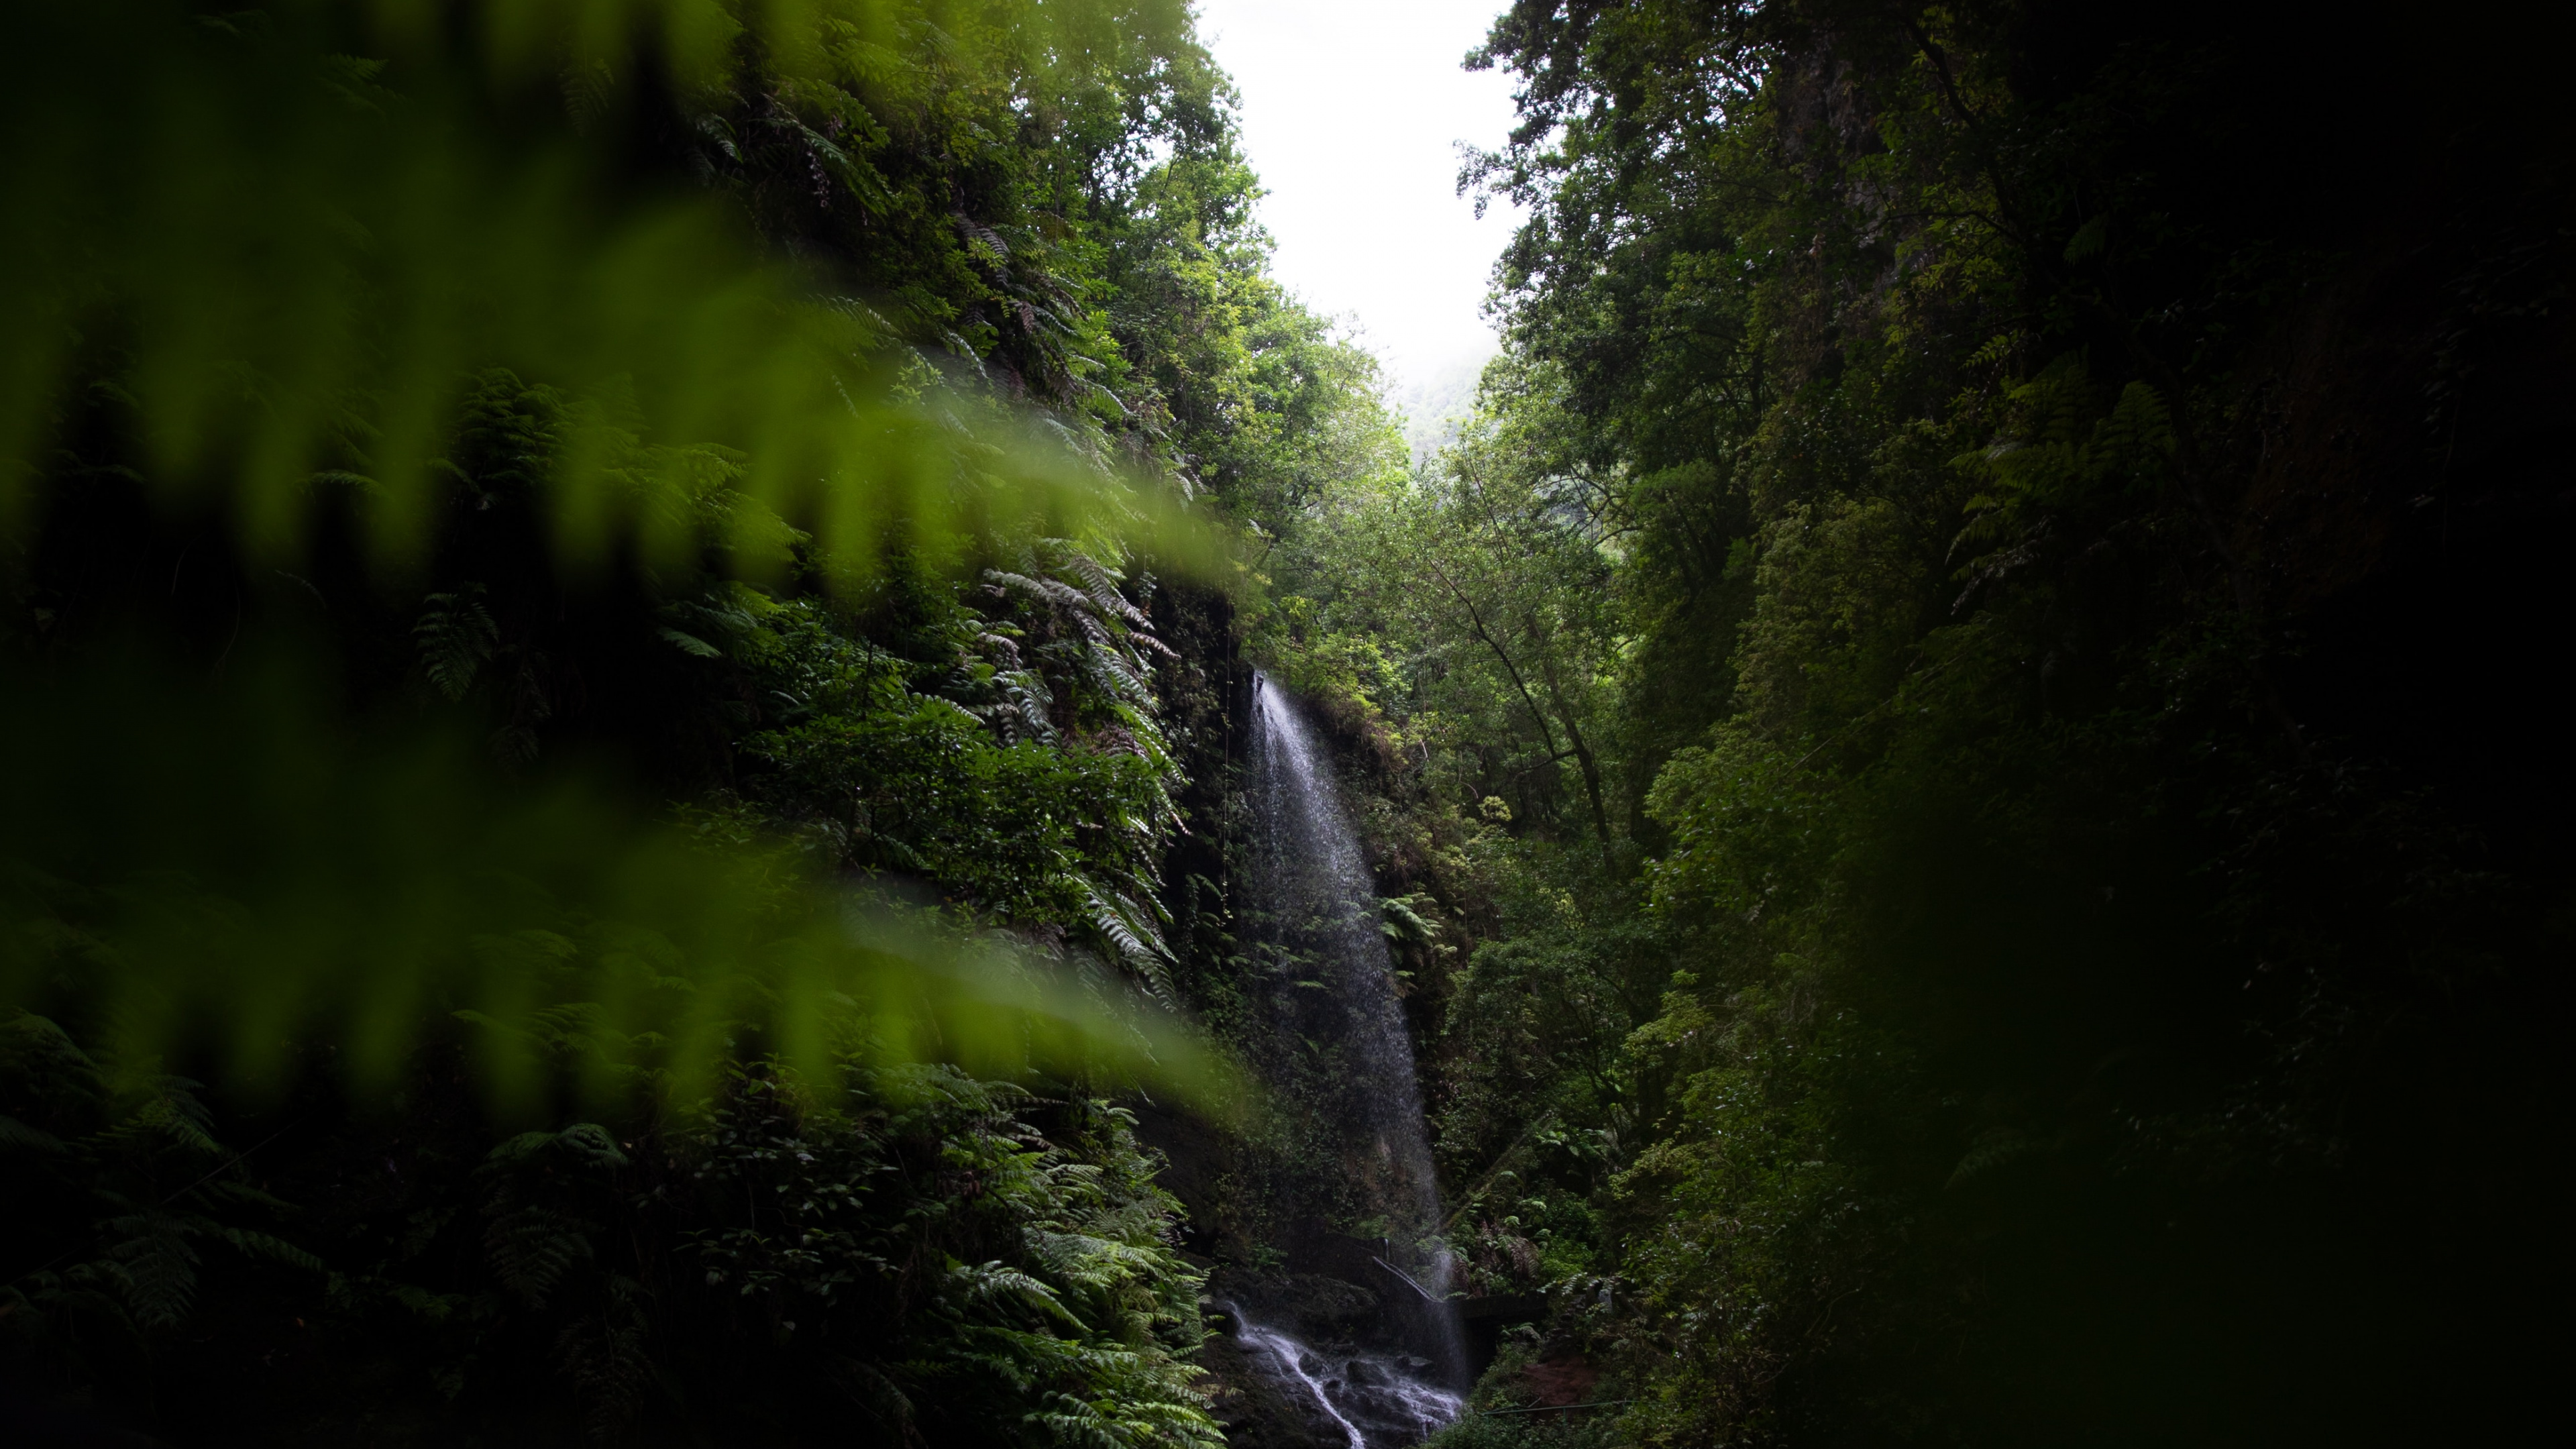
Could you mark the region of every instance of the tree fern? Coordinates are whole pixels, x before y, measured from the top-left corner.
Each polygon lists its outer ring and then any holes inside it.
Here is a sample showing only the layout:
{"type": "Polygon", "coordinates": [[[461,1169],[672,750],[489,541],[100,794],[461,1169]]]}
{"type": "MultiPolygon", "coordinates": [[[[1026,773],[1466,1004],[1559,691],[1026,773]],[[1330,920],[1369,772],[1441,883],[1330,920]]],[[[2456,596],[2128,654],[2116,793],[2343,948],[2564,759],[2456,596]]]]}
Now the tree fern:
{"type": "Polygon", "coordinates": [[[497,627],[484,605],[482,585],[476,584],[455,592],[437,592],[426,595],[424,611],[413,629],[423,672],[433,686],[450,701],[461,701],[469,691],[478,670],[492,658],[498,640],[497,627]]]}
{"type": "Polygon", "coordinates": [[[609,1279],[603,1306],[565,1326],[557,1335],[554,1349],[582,1404],[585,1437],[595,1445],[626,1442],[652,1382],[653,1366],[647,1350],[649,1326],[642,1304],[643,1286],[620,1274],[609,1279]]]}
{"type": "Polygon", "coordinates": [[[570,1269],[596,1255],[589,1236],[597,1227],[582,1214],[584,1190],[600,1188],[628,1160],[604,1128],[583,1122],[557,1131],[523,1133],[494,1148],[476,1173],[484,1194],[482,1210],[488,1222],[483,1242],[494,1272],[504,1288],[529,1309],[542,1308],[570,1269]]]}
{"type": "Polygon", "coordinates": [[[44,1121],[0,1138],[0,1167],[18,1184],[48,1186],[62,1197],[83,1202],[90,1215],[76,1239],[58,1244],[50,1261],[8,1285],[5,1294],[53,1332],[86,1334],[77,1324],[87,1320],[138,1336],[169,1331],[184,1321],[196,1298],[206,1246],[303,1272],[319,1273],[321,1262],[305,1248],[240,1221],[245,1212],[281,1214],[286,1206],[240,1179],[240,1159],[211,1136],[207,1111],[189,1080],[144,1069],[121,1070],[92,1058],[51,1020],[14,1011],[0,1025],[0,1106],[44,1121]]]}

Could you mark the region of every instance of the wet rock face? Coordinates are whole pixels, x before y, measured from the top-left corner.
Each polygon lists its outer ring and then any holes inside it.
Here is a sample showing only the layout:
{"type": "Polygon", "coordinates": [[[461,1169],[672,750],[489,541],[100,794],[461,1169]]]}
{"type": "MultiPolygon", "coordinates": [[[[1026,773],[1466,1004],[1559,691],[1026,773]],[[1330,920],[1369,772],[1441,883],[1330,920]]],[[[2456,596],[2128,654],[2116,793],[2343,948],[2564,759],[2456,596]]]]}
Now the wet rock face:
{"type": "Polygon", "coordinates": [[[1308,1342],[1364,1339],[1386,1317],[1379,1294],[1345,1279],[1314,1273],[1292,1273],[1253,1278],[1238,1278],[1212,1285],[1252,1318],[1308,1342]]]}
{"type": "Polygon", "coordinates": [[[1429,1370],[1430,1361],[1413,1356],[1400,1360],[1365,1353],[1315,1354],[1306,1368],[1318,1377],[1328,1398],[1372,1449],[1417,1444],[1458,1417],[1460,1399],[1413,1376],[1429,1370]]]}
{"type": "Polygon", "coordinates": [[[1225,1320],[1219,1332],[1204,1344],[1200,1360],[1209,1373],[1213,1411],[1230,1449],[1346,1449],[1348,1438],[1295,1384],[1282,1384],[1273,1367],[1265,1362],[1258,1369],[1251,1363],[1231,1320],[1225,1320]]]}

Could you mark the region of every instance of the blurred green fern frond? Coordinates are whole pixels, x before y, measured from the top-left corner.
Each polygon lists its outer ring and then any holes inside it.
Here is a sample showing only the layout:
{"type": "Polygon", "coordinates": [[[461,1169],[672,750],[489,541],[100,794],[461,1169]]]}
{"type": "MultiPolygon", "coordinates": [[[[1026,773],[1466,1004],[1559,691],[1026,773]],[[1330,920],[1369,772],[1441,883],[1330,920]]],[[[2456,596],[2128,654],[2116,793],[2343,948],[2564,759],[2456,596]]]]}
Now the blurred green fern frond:
{"type": "MultiPolygon", "coordinates": [[[[568,1098],[614,1106],[703,1097],[729,1058],[764,1050],[821,1080],[847,1052],[885,1061],[940,1059],[1006,1077],[1037,1068],[1077,1078],[1150,1081],[1194,1097],[1217,1085],[1222,1069],[1178,1023],[1075,982],[1004,938],[970,933],[941,914],[833,884],[806,855],[707,823],[642,812],[600,781],[510,782],[495,778],[470,740],[428,731],[352,735],[289,665],[248,663],[229,686],[174,688],[161,671],[133,666],[13,692],[0,707],[0,748],[49,765],[0,782],[0,834],[14,855],[0,884],[0,998],[72,1023],[123,1062],[184,1056],[255,1089],[319,1066],[366,1090],[386,1090],[448,1021],[477,1059],[495,1105],[516,1116],[568,1098]]],[[[203,1125],[178,1107],[135,1114],[122,1129],[193,1142],[203,1125]]]]}
{"type": "MultiPolygon", "coordinates": [[[[558,548],[577,561],[629,543],[653,560],[688,561],[715,545],[753,574],[781,570],[793,521],[839,571],[864,573],[890,541],[935,564],[994,527],[1110,541],[1154,540],[1186,559],[1193,535],[1169,489],[1134,486],[1060,425],[950,381],[873,309],[812,271],[760,258],[743,223],[713,194],[610,184],[619,169],[567,123],[529,124],[489,99],[490,76],[587,59],[624,75],[654,65],[697,85],[722,81],[747,27],[725,7],[695,3],[495,4],[462,8],[398,3],[284,5],[219,21],[155,0],[25,10],[0,61],[0,196],[0,521],[26,514],[55,445],[97,384],[128,400],[159,497],[228,512],[254,550],[279,557],[303,545],[322,500],[356,494],[378,559],[407,566],[430,544],[440,457],[482,371],[503,367],[556,391],[563,404],[542,495],[558,548]],[[694,505],[707,459],[722,458],[739,501],[715,519],[694,505]],[[385,43],[395,62],[350,59],[338,41],[385,43]],[[482,53],[455,55],[458,24],[482,53]]],[[[750,6],[768,80],[780,85],[889,14],[883,6],[750,6]]]]}
{"type": "MultiPolygon", "coordinates": [[[[69,478],[111,469],[164,517],[219,518],[247,561],[277,575],[345,520],[383,580],[424,577],[458,513],[528,507],[567,579],[612,562],[683,582],[731,574],[853,596],[890,555],[931,576],[1019,539],[1081,673],[1124,704],[1118,738],[1154,765],[1150,807],[1120,828],[1147,843],[1170,814],[1136,611],[1104,564],[1141,546],[1186,567],[1203,543],[1174,489],[1129,475],[1102,440],[977,381],[976,359],[924,351],[844,279],[765,247],[733,196],[641,178],[592,122],[656,86],[682,93],[675,112],[721,127],[750,90],[781,116],[810,103],[851,146],[880,124],[836,85],[923,89],[931,70],[1006,50],[1022,69],[1077,64],[1109,10],[1017,6],[1006,21],[863,0],[746,4],[682,0],[310,0],[215,16],[174,0],[28,8],[0,65],[0,533],[23,565],[69,478]],[[131,463],[94,462],[102,427],[131,463]]],[[[1184,1039],[939,914],[857,901],[797,851],[639,816],[604,785],[502,789],[449,737],[333,715],[297,669],[233,667],[234,688],[201,697],[181,666],[135,654],[43,688],[13,675],[0,733],[47,769],[0,789],[0,999],[68,1012],[123,1060],[187,1051],[251,1080],[277,1080],[325,1042],[360,1084],[388,1083],[433,1019],[463,1024],[499,1098],[524,1103],[566,1072],[589,1094],[699,1091],[728,1051],[771,1050],[809,1068],[842,1051],[1185,1081],[1205,1063],[1184,1039]]],[[[497,593],[466,579],[421,596],[407,641],[429,689],[452,703],[502,693],[487,751],[524,768],[555,697],[497,593]]],[[[1048,684],[1027,669],[961,685],[1006,739],[1058,740],[1048,684]]],[[[723,661],[764,628],[739,585],[703,620],[674,604],[660,639],[697,661],[723,661]]],[[[817,133],[843,184],[865,200],[865,158],[817,133]]],[[[1187,33],[1185,9],[1141,0],[1126,10],[1187,33]]],[[[1034,289],[1024,322],[1052,306],[1038,274],[995,283],[1034,289]]],[[[1004,261],[1016,244],[985,227],[974,245],[1004,261]]],[[[886,840],[887,861],[918,863],[910,843],[886,840]]]]}

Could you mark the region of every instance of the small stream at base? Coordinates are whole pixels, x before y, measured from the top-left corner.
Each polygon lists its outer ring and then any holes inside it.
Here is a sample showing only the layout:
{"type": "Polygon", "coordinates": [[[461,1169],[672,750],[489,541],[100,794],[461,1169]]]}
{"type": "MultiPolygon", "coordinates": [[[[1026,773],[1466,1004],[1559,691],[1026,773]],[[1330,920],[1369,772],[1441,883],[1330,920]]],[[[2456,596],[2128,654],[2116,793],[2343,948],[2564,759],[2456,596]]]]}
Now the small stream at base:
{"type": "Polygon", "coordinates": [[[1415,1377],[1433,1365],[1418,1356],[1359,1351],[1319,1352],[1285,1333],[1253,1323],[1236,1310],[1237,1340],[1251,1364],[1316,1412],[1324,1423],[1345,1436],[1347,1449],[1375,1449],[1416,1444],[1457,1418],[1463,1405],[1460,1396],[1415,1377]]]}

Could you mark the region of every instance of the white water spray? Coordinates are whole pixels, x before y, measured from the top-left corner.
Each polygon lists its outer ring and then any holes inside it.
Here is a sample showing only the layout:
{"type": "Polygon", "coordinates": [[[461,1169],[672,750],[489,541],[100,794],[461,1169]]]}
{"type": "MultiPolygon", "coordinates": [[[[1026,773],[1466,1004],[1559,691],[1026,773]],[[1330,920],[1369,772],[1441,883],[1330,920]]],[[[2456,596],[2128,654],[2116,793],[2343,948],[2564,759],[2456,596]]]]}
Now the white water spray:
{"type": "Polygon", "coordinates": [[[1346,1442],[1346,1449],[1369,1449],[1416,1444],[1456,1419],[1464,1406],[1460,1396],[1413,1377],[1406,1362],[1392,1355],[1363,1353],[1322,1354],[1285,1333],[1253,1323],[1236,1308],[1237,1342],[1257,1365],[1268,1363],[1274,1384],[1293,1385],[1346,1442]]]}
{"type": "Polygon", "coordinates": [[[1261,1353],[1273,1367],[1275,1380],[1300,1384],[1309,1400],[1347,1436],[1348,1449],[1369,1449],[1364,1435],[1335,1405],[1320,1381],[1303,1366],[1311,1356],[1306,1347],[1283,1333],[1255,1325],[1237,1310],[1236,1317],[1241,1329],[1237,1341],[1248,1350],[1261,1353]]]}

